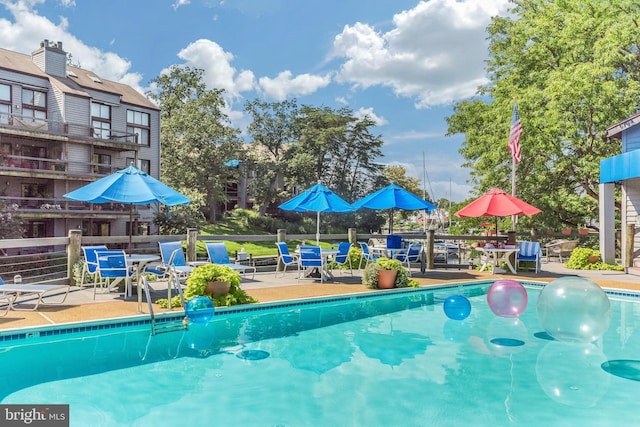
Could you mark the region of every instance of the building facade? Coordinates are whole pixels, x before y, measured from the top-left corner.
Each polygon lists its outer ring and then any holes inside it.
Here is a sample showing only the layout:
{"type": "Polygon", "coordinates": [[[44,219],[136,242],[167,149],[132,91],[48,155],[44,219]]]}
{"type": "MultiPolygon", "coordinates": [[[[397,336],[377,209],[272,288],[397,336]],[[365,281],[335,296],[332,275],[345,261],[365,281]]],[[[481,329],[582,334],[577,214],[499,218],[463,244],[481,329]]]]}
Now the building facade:
{"type": "Polygon", "coordinates": [[[609,262],[613,262],[615,255],[614,192],[616,184],[620,186],[622,195],[621,204],[621,228],[622,232],[621,245],[621,252],[623,265],[631,268],[627,271],[637,274],[640,265],[640,121],[640,113],[636,113],[623,121],[608,128],[606,136],[622,143],[622,154],[602,160],[600,164],[600,236],[601,253],[604,259],[609,262]]]}
{"type": "Polygon", "coordinates": [[[158,179],[160,172],[160,109],[130,86],[103,79],[93,72],[69,65],[61,42],[53,43],[45,39],[31,55],[0,49],[0,200],[16,205],[26,227],[25,237],[47,237],[66,236],[69,229],[81,229],[84,235],[126,235],[132,225],[134,235],[153,231],[152,222],[157,206],[135,206],[133,225],[129,224],[129,207],[117,203],[107,204],[90,204],[65,200],[62,195],[132,164],[158,179]]]}

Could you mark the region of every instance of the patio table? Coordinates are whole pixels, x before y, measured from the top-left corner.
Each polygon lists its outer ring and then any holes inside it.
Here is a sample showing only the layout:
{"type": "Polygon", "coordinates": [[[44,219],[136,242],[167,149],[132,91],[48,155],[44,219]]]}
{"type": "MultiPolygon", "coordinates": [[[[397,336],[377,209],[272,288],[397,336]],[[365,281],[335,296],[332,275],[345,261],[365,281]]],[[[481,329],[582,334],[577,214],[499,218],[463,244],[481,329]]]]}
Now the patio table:
{"type": "Polygon", "coordinates": [[[491,266],[491,274],[506,272],[502,268],[498,267],[499,262],[505,261],[509,270],[514,274],[518,274],[510,261],[511,254],[514,254],[520,250],[516,247],[512,248],[483,248],[477,248],[486,254],[486,261],[484,261],[480,271],[483,271],[491,266]]]}

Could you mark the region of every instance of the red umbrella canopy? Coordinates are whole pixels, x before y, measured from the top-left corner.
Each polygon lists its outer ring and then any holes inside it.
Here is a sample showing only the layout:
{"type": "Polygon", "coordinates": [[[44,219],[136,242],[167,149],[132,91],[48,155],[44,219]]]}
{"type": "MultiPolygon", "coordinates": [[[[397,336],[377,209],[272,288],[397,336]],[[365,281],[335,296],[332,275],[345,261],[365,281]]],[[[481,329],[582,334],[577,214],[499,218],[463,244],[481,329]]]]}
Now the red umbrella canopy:
{"type": "Polygon", "coordinates": [[[470,217],[497,216],[501,217],[515,215],[525,215],[529,216],[542,212],[539,209],[513,196],[498,188],[494,188],[455,213],[457,217],[470,217]]]}

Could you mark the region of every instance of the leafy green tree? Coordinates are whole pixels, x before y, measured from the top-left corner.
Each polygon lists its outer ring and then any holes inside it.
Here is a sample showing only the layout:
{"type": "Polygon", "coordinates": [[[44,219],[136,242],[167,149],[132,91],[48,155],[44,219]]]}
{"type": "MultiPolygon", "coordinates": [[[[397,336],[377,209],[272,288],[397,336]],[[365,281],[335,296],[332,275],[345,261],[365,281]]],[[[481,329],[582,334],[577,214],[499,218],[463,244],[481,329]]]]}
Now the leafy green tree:
{"type": "Polygon", "coordinates": [[[161,162],[164,182],[179,190],[193,189],[203,194],[206,202],[205,215],[210,222],[215,222],[219,205],[226,202],[225,187],[228,180],[237,179],[237,171],[225,165],[226,161],[242,158],[242,148],[238,130],[230,126],[228,118],[223,111],[225,103],[222,97],[224,91],[220,89],[207,89],[202,79],[203,70],[173,65],[167,72],[152,80],[153,91],[148,93],[149,97],[156,102],[161,109],[161,162]]]}
{"type": "Polygon", "coordinates": [[[257,100],[245,103],[245,109],[253,118],[247,129],[248,134],[252,139],[251,148],[248,154],[248,161],[249,167],[253,172],[253,178],[251,182],[251,192],[258,207],[260,214],[264,214],[271,204],[286,196],[282,188],[285,178],[289,178],[289,151],[294,148],[294,143],[297,139],[297,125],[298,107],[295,100],[269,103],[257,100]]]}
{"type": "Polygon", "coordinates": [[[495,186],[510,191],[511,157],[507,145],[513,103],[516,98],[523,129],[521,140],[522,160],[517,166],[517,196],[541,209],[542,213],[519,223],[520,227],[579,225],[597,216],[599,160],[620,153],[619,143],[607,141],[605,131],[607,127],[627,117],[635,111],[640,93],[640,36],[637,19],[640,14],[640,3],[628,0],[614,0],[607,2],[595,0],[515,0],[512,16],[495,18],[488,29],[490,42],[489,83],[478,90],[479,98],[458,103],[448,121],[448,134],[463,133],[466,138],[460,151],[472,171],[471,178],[479,194],[495,186]]]}

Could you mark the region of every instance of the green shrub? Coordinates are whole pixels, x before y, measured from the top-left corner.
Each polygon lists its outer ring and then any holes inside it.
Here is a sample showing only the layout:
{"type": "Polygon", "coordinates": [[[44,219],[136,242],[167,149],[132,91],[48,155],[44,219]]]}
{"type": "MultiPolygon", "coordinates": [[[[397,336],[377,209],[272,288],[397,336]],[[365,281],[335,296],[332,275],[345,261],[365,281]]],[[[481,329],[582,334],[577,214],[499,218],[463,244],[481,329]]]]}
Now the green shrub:
{"type": "Polygon", "coordinates": [[[601,261],[601,255],[599,251],[591,248],[577,248],[573,250],[568,261],[563,264],[568,268],[582,270],[615,270],[620,271],[624,270],[624,267],[617,265],[608,264],[601,261]],[[598,256],[599,261],[592,263],[588,260],[590,256],[598,256]]]}

